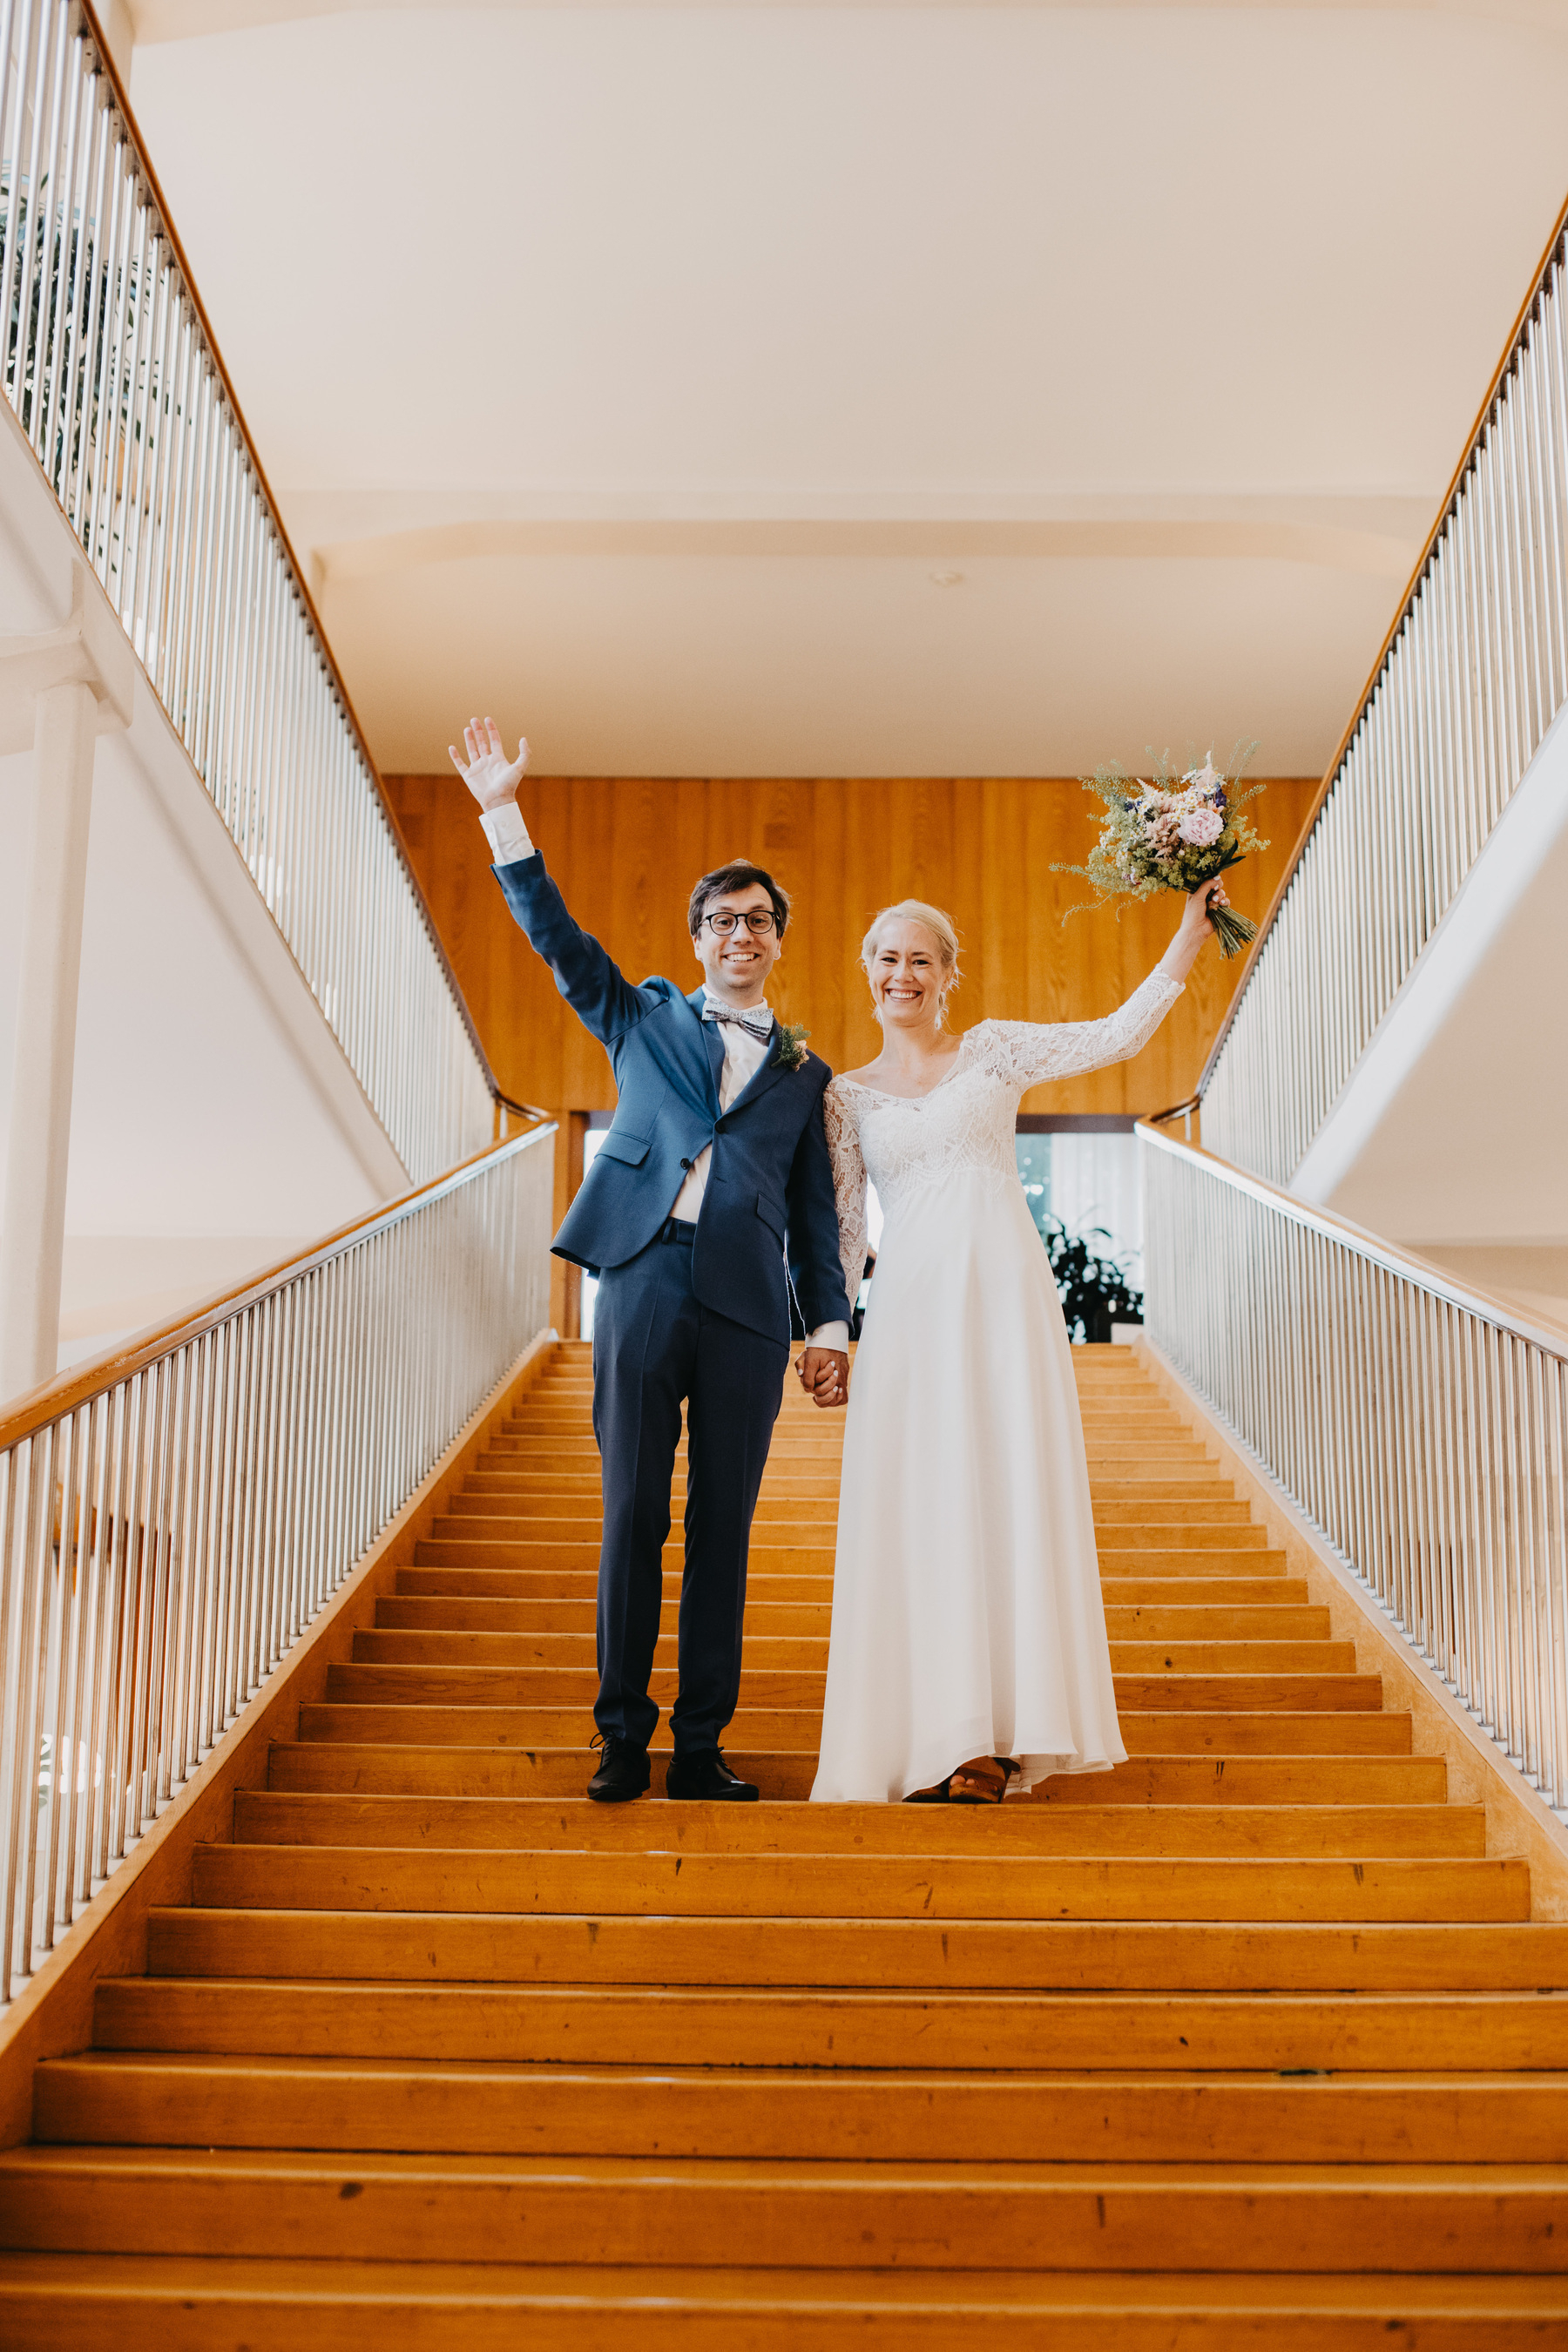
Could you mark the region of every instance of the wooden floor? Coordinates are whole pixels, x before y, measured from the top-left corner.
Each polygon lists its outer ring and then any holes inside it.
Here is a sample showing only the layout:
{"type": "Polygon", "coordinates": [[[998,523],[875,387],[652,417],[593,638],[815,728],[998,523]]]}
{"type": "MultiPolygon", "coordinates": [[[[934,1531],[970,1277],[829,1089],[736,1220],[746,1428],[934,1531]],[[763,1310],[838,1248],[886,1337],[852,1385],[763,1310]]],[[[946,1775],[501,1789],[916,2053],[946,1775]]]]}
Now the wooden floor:
{"type": "MultiPolygon", "coordinates": [[[[1124,1349],[1076,1351],[1128,1766],[992,1810],[808,1806],[825,1668],[841,1420],[787,1400],[754,1528],[743,1687],[729,1752],[765,1791],[757,1807],[669,1805],[661,1790],[629,1808],[586,1803],[598,1507],[586,1349],[568,1345],[399,1581],[259,1788],[237,1800],[233,1841],[198,1855],[195,1907],[154,1916],[149,1976],[100,1987],[93,2048],[38,2069],[35,2142],[0,2159],[0,2345],[192,2352],[639,2345],[661,2352],[788,2352],[815,2347],[1568,2347],[1568,1927],[1531,1921],[1528,1869],[1487,1855],[1481,1811],[1447,1801],[1443,1762],[1412,1753],[1412,1735],[1124,1349]]],[[[660,1643],[658,1694],[674,1693],[674,1639],[660,1643]]]]}

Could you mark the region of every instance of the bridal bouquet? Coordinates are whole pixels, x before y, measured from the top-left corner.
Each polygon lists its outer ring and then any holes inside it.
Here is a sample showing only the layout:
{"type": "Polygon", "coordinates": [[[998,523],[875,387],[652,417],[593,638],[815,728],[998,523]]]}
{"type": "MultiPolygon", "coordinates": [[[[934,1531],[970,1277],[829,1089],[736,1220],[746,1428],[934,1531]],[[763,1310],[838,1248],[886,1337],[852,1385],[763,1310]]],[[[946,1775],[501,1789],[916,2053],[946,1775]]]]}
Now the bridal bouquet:
{"type": "MultiPolygon", "coordinates": [[[[1191,894],[1249,854],[1268,846],[1241,811],[1263,786],[1238,794],[1236,788],[1253,746],[1248,746],[1235,761],[1231,779],[1214,768],[1211,753],[1201,766],[1176,776],[1163,758],[1152,782],[1131,779],[1114,763],[1099,768],[1083,784],[1106,805],[1100,835],[1085,866],[1054,865],[1050,870],[1078,875],[1091,884],[1095,898],[1068,910],[1068,916],[1130,896],[1142,900],[1164,889],[1191,894]]],[[[1257,925],[1232,909],[1218,892],[1209,900],[1208,914],[1225,958],[1237,955],[1257,935],[1257,925]]]]}

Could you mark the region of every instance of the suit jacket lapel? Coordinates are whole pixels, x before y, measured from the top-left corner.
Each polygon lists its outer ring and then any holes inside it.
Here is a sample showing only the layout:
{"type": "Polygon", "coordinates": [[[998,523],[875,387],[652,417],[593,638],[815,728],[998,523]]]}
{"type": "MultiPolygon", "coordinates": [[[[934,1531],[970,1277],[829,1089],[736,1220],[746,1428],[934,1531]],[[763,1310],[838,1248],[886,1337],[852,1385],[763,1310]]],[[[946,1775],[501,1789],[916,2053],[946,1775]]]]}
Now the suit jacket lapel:
{"type": "Polygon", "coordinates": [[[700,984],[684,999],[697,1023],[700,1046],[703,1054],[709,1076],[712,1111],[716,1118],[720,1108],[720,1088],[724,1063],[724,1044],[718,1023],[704,1023],[701,1017],[705,996],[704,987],[700,984]]]}

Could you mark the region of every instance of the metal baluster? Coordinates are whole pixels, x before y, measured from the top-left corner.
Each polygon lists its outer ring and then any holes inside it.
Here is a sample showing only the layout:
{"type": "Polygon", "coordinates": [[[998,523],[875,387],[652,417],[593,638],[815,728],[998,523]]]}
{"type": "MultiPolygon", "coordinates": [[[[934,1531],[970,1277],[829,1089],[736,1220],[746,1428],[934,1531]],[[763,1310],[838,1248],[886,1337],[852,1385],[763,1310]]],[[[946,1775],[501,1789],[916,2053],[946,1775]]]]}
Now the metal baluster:
{"type": "Polygon", "coordinates": [[[83,188],[80,239],[84,260],[85,313],[69,410],[76,436],[76,462],[68,512],[75,536],[87,546],[90,537],[90,492],[94,475],[93,454],[98,445],[96,423],[100,391],[99,344],[108,260],[105,250],[105,213],[112,145],[110,111],[101,103],[101,82],[95,74],[87,84],[87,100],[91,115],[91,129],[83,188]]]}
{"type": "Polygon", "coordinates": [[[64,157],[56,156],[58,181],[52,183],[47,247],[52,248],[52,324],[46,322],[50,360],[47,395],[39,404],[39,429],[36,446],[46,474],[64,505],[68,490],[68,436],[64,436],[58,464],[54,457],[57,425],[62,418],[71,359],[71,326],[75,310],[77,270],[81,259],[81,241],[75,233],[77,151],[84,86],[79,71],[80,40],[72,43],[57,105],[63,118],[64,157]]]}
{"type": "MultiPolygon", "coordinates": [[[[36,351],[31,330],[34,276],[33,258],[40,225],[40,149],[52,47],[51,0],[41,0],[32,54],[31,125],[26,169],[19,183],[14,183],[12,209],[18,225],[16,242],[20,249],[20,267],[16,281],[16,338],[11,404],[26,432],[27,428],[29,358],[36,351]]],[[[9,320],[11,286],[8,282],[6,317],[9,320]]],[[[19,121],[17,148],[20,155],[22,124],[19,121]]]]}

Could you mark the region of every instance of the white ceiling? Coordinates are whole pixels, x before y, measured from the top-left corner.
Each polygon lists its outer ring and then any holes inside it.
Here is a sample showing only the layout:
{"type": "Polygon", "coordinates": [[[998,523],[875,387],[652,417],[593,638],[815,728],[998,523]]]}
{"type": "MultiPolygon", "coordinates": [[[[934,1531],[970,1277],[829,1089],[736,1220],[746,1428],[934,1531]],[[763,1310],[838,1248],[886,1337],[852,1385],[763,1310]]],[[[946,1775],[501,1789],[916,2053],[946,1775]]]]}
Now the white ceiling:
{"type": "Polygon", "coordinates": [[[134,103],[252,428],[378,757],[388,769],[431,769],[471,705],[490,709],[551,772],[1050,772],[1256,733],[1263,772],[1316,771],[1338,740],[1568,184],[1568,0],[1500,0],[1444,7],[350,7],[275,0],[132,0],[134,103]]]}

